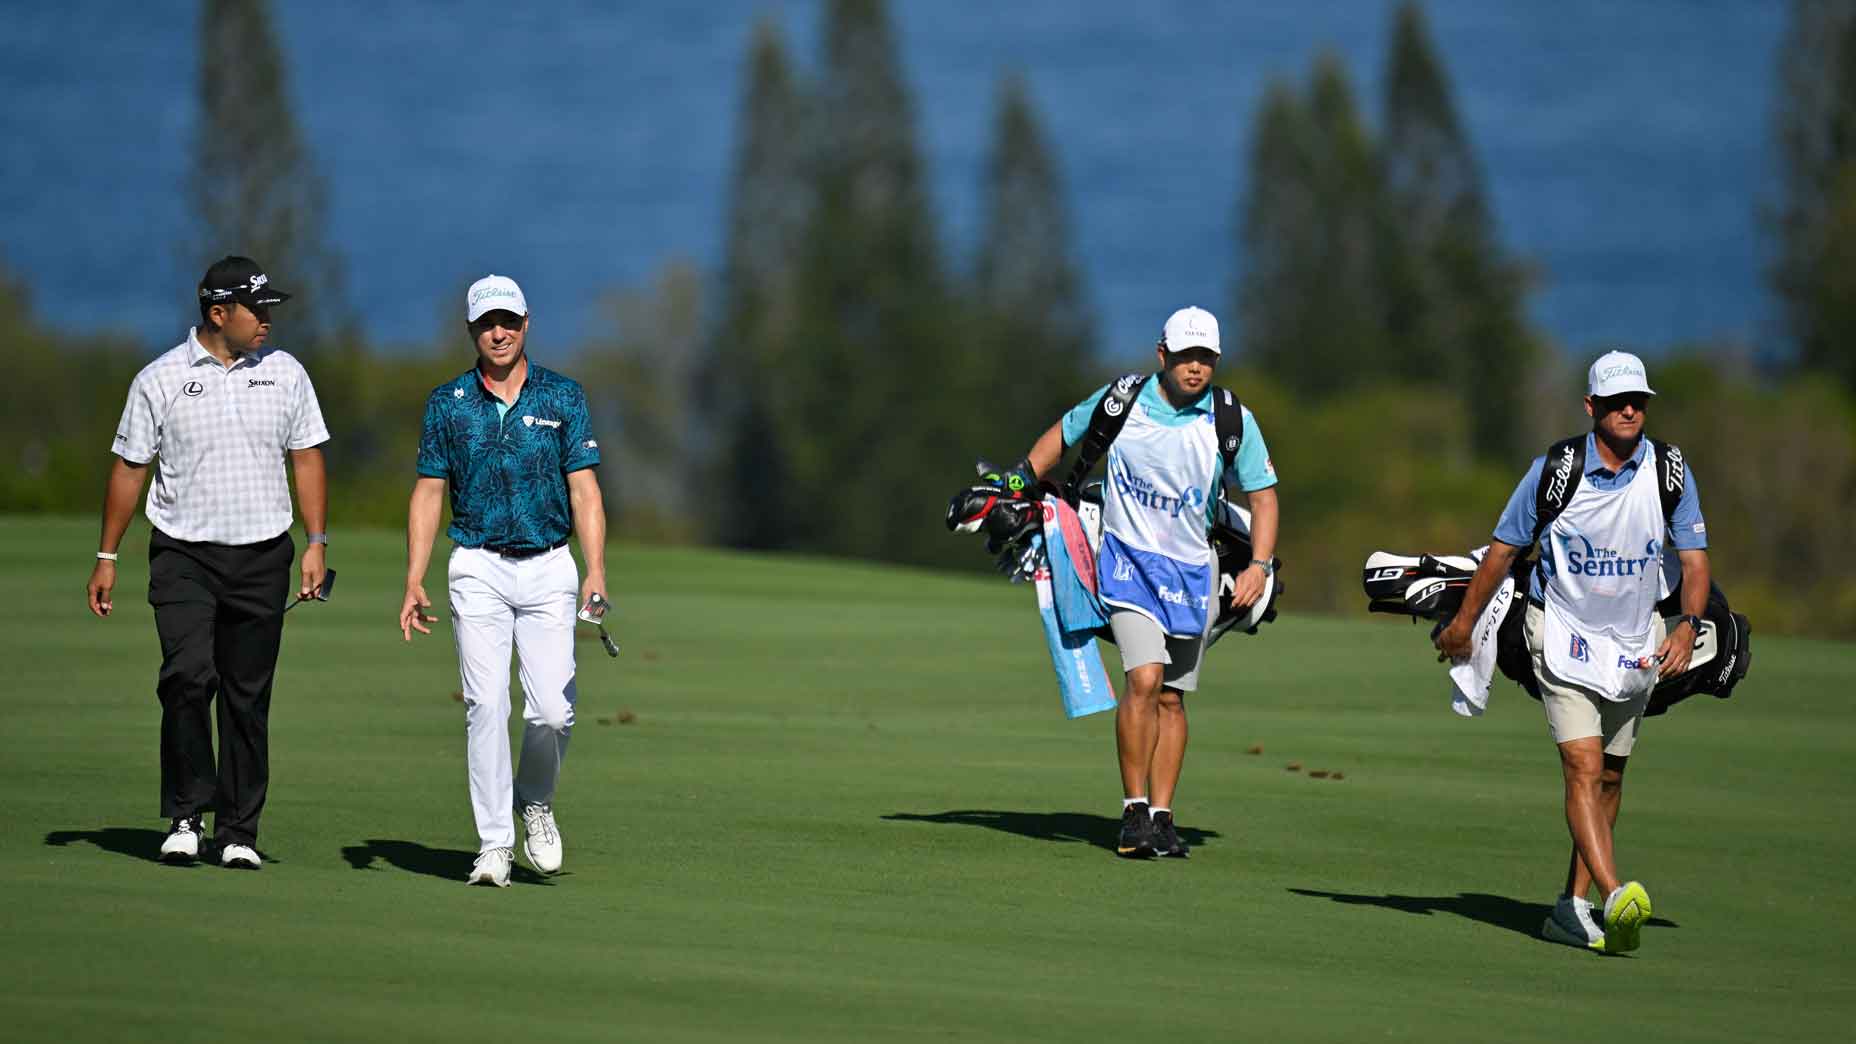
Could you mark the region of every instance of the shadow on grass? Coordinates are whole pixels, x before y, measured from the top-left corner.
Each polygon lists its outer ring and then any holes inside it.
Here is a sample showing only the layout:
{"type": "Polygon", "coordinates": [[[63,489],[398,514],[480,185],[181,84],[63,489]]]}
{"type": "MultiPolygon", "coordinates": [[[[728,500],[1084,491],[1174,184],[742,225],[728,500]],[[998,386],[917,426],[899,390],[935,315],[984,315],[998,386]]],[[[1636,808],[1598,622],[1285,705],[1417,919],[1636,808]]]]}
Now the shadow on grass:
{"type": "MultiPolygon", "coordinates": [[[[399,870],[461,882],[468,876],[478,854],[474,851],[431,848],[416,842],[382,839],[370,839],[360,844],[347,846],[341,850],[343,858],[356,870],[379,869],[376,862],[383,862],[399,870]]],[[[511,882],[527,884],[549,884],[551,879],[517,863],[511,869],[511,882]]]]}
{"type": "MultiPolygon", "coordinates": [[[[1427,916],[1437,912],[1452,914],[1536,938],[1543,922],[1552,910],[1551,904],[1524,901],[1490,894],[1466,892],[1451,896],[1370,895],[1339,893],[1291,887],[1291,893],[1316,898],[1324,898],[1341,904],[1373,906],[1427,916]]],[[[1647,925],[1671,928],[1679,927],[1678,923],[1659,917],[1651,917],[1647,925]]]]}
{"type": "Polygon", "coordinates": [[[77,843],[87,843],[108,852],[160,864],[159,854],[161,846],[166,837],[166,831],[146,828],[104,827],[96,830],[62,830],[48,832],[43,843],[48,846],[64,847],[77,843]]]}
{"type": "MultiPolygon", "coordinates": [[[[1089,844],[1112,851],[1116,849],[1121,822],[1119,818],[1072,812],[1037,812],[982,810],[951,810],[935,814],[895,813],[881,817],[887,821],[921,822],[982,827],[1038,840],[1089,844]]],[[[1178,826],[1177,830],[1182,840],[1190,847],[1200,847],[1210,839],[1221,836],[1217,831],[1178,826]]]]}

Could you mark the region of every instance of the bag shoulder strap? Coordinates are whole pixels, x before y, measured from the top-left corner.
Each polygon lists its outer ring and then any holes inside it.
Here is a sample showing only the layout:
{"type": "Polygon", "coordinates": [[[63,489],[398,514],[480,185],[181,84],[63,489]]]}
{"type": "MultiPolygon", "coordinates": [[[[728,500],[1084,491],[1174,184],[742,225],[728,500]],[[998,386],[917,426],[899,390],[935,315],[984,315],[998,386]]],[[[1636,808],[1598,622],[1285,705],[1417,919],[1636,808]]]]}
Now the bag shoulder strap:
{"type": "Polygon", "coordinates": [[[1586,435],[1580,435],[1557,441],[1547,451],[1535,493],[1536,520],[1532,540],[1537,543],[1541,536],[1565,509],[1576,492],[1584,472],[1586,435]]]}
{"type": "Polygon", "coordinates": [[[1680,448],[1672,444],[1651,438],[1650,443],[1656,454],[1660,497],[1666,527],[1672,524],[1674,512],[1685,488],[1686,480],[1686,470],[1685,459],[1680,448]]]}
{"type": "MultiPolygon", "coordinates": [[[[1079,444],[1077,457],[1063,483],[1061,490],[1063,498],[1074,505],[1077,501],[1082,483],[1113,442],[1125,424],[1131,407],[1152,375],[1138,372],[1123,375],[1111,383],[1092,412],[1087,429],[1079,444]]],[[[1243,408],[1235,393],[1220,387],[1212,387],[1214,420],[1226,477],[1234,473],[1243,434],[1243,408]]]]}
{"type": "Polygon", "coordinates": [[[1061,497],[1073,505],[1077,503],[1083,481],[1105,453],[1126,422],[1129,411],[1151,374],[1137,372],[1122,375],[1111,382],[1092,412],[1086,431],[1078,445],[1078,455],[1061,487],[1061,497]]]}
{"type": "Polygon", "coordinates": [[[1235,474],[1236,463],[1243,436],[1243,409],[1240,401],[1234,392],[1221,387],[1213,387],[1212,392],[1214,403],[1214,418],[1227,481],[1235,474]]]}

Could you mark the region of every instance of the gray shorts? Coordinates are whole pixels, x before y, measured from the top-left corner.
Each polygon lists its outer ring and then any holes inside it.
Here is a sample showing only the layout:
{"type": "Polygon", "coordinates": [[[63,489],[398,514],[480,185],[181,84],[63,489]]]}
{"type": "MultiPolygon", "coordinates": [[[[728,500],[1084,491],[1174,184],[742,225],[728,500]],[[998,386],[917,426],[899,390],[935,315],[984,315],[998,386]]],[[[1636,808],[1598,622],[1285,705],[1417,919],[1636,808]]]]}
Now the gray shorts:
{"type": "Polygon", "coordinates": [[[1114,609],[1110,615],[1109,625],[1120,651],[1124,672],[1152,663],[1164,663],[1163,686],[1182,692],[1196,691],[1204,637],[1184,638],[1167,636],[1153,619],[1141,613],[1123,609],[1114,609]]]}
{"type": "MultiPolygon", "coordinates": [[[[1626,758],[1632,751],[1650,694],[1647,690],[1626,703],[1608,700],[1589,690],[1551,674],[1546,666],[1540,638],[1544,623],[1544,609],[1529,601],[1524,620],[1524,631],[1548,720],[1549,730],[1556,744],[1587,737],[1601,737],[1605,754],[1626,758]]],[[[1664,634],[1663,623],[1659,616],[1654,622],[1656,640],[1660,643],[1664,634]]]]}

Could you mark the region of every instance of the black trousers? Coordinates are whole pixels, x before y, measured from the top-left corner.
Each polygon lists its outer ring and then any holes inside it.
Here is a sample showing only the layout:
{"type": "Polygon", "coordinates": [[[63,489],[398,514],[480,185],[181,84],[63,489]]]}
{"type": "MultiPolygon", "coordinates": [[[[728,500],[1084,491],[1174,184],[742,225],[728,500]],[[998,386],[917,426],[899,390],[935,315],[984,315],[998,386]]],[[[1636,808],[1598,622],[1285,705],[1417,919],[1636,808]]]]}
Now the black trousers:
{"type": "Polygon", "coordinates": [[[214,835],[217,843],[255,845],[268,783],[268,713],[295,548],[288,533],[258,544],[232,545],[179,541],[155,529],[150,538],[150,599],[164,657],[156,688],[162,708],[160,813],[165,819],[215,812],[214,835]],[[209,709],[215,697],[219,747],[216,763],[209,709]]]}

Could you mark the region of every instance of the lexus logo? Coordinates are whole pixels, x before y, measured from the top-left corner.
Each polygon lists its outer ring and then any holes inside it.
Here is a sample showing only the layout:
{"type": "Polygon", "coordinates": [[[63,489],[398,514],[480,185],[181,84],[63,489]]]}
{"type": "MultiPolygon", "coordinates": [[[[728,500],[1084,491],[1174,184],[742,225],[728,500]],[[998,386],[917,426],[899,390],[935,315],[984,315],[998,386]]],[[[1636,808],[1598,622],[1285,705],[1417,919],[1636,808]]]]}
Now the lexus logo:
{"type": "Polygon", "coordinates": [[[184,385],[182,390],[185,395],[189,397],[197,397],[203,394],[205,388],[199,381],[189,380],[184,385]]]}

